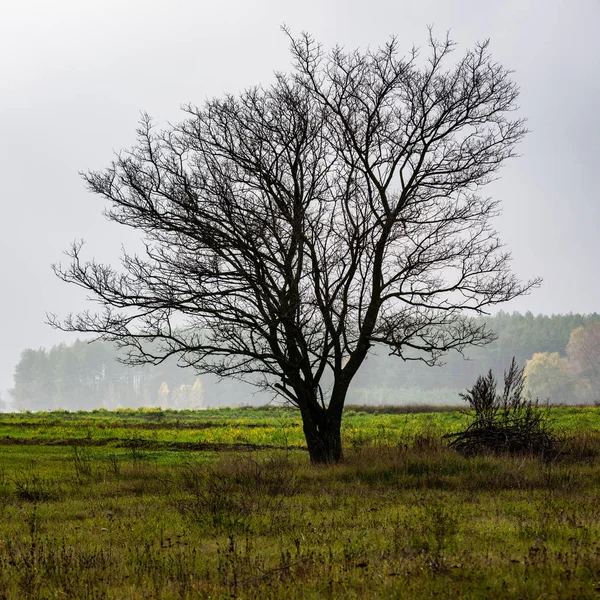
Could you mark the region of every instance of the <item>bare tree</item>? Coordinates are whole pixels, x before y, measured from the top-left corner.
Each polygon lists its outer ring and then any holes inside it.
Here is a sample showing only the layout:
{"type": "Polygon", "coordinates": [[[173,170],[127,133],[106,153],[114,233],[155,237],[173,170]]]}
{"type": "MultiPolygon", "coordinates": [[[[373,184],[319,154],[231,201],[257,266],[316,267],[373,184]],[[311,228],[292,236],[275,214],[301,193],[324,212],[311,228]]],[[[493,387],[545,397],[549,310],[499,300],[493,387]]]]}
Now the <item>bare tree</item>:
{"type": "Polygon", "coordinates": [[[91,292],[104,309],[49,321],[65,330],[94,333],[127,349],[129,363],[157,363],[172,355],[199,372],[236,377],[276,392],[299,409],[312,462],[335,462],[342,458],[340,431],[344,403],[350,383],[373,345],[382,345],[401,358],[435,364],[447,351],[490,341],[494,333],[468,317],[527,292],[538,280],[521,283],[509,272],[509,258],[489,221],[498,213],[497,201],[478,195],[526,132],[521,118],[510,118],[518,93],[508,71],[490,59],[487,42],[478,45],[447,70],[446,65],[454,43],[429,38],[429,58],[421,61],[416,49],[406,58],[399,56],[395,39],[376,51],[325,51],[308,34],[294,39],[289,33],[294,71],[276,75],[272,86],[208,101],[203,108],[185,106],[186,120],[158,133],[147,116],[142,119],[137,146],[118,155],[107,171],[84,174],[90,189],[110,201],[107,218],[143,232],[145,255],[123,254],[121,270],[81,259],[81,244],[72,245],[68,267],[54,266],[58,276],[91,292]]]}

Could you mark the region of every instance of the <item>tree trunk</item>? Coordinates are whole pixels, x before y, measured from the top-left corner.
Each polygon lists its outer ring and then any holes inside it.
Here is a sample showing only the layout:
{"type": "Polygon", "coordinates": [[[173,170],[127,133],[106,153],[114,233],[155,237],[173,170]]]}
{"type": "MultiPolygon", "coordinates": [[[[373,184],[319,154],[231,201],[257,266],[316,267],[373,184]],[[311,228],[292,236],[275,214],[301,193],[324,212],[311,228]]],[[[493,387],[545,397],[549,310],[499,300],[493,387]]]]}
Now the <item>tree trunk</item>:
{"type": "Polygon", "coordinates": [[[341,414],[335,414],[329,409],[325,409],[318,407],[301,411],[303,422],[303,427],[311,462],[314,464],[324,463],[328,464],[340,462],[343,457],[341,441],[341,414]]]}

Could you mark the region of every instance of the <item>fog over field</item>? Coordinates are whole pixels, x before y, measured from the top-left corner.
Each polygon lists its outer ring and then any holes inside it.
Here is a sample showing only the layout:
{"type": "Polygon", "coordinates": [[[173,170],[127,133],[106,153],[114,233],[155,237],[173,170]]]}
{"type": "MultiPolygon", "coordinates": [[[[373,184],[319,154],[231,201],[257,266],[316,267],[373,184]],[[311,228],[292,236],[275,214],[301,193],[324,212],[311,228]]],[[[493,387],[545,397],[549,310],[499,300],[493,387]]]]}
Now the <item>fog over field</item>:
{"type": "Polygon", "coordinates": [[[513,257],[514,272],[524,280],[541,275],[543,287],[501,309],[546,314],[600,312],[598,271],[600,207],[595,174],[600,160],[600,71],[600,45],[597,38],[600,4],[597,0],[483,2],[472,0],[431,0],[420,2],[308,0],[298,4],[262,0],[203,3],[190,1],[136,0],[127,1],[24,0],[3,2],[0,24],[0,90],[2,234],[0,238],[0,310],[4,318],[0,348],[0,393],[5,400],[22,350],[75,342],[74,336],[56,331],[45,324],[45,312],[66,313],[90,308],[82,291],[58,281],[50,267],[75,238],[86,240],[86,256],[115,264],[122,245],[134,249],[138,241],[135,234],[102,218],[103,201],[87,192],[78,171],[106,168],[115,152],[132,144],[141,110],[150,113],[160,126],[183,119],[182,103],[202,104],[205,99],[273,81],[273,72],[290,70],[288,40],[279,29],[285,23],[294,35],[307,31],[325,46],[377,47],[395,34],[403,54],[414,46],[426,46],[429,24],[440,37],[449,29],[460,54],[479,40],[490,38],[492,57],[513,72],[520,89],[519,110],[531,131],[517,149],[521,156],[510,161],[486,192],[502,200],[503,212],[496,225],[513,257]]]}

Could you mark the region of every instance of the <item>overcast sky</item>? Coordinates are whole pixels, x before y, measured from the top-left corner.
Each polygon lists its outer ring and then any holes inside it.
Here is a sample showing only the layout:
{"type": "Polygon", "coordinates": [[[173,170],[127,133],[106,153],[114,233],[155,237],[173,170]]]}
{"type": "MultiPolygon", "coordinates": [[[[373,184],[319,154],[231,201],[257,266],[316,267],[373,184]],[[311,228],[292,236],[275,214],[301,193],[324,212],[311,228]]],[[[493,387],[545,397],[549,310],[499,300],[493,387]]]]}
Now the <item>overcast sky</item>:
{"type": "Polygon", "coordinates": [[[429,24],[442,36],[449,29],[461,52],[479,40],[490,38],[493,58],[512,70],[521,90],[520,105],[531,132],[519,149],[522,156],[506,166],[488,193],[503,200],[504,214],[496,223],[514,258],[514,271],[523,278],[543,276],[543,288],[503,308],[537,313],[600,312],[600,281],[598,277],[600,208],[596,180],[600,156],[600,43],[598,39],[600,0],[514,0],[499,2],[476,0],[313,1],[237,0],[204,2],[196,0],[1,0],[0,39],[0,161],[1,176],[0,305],[4,322],[0,339],[0,389],[10,387],[13,369],[23,348],[46,346],[71,338],[44,325],[46,311],[63,313],[85,307],[83,294],[55,279],[50,267],[74,238],[85,238],[89,256],[113,261],[129,234],[101,217],[102,201],[86,192],[77,172],[107,166],[114,151],[132,144],[140,111],[147,111],[160,123],[180,120],[182,103],[201,104],[206,98],[271,81],[273,70],[289,70],[287,42],[279,27],[285,22],[295,34],[306,30],[328,47],[338,43],[348,48],[377,46],[396,34],[402,50],[425,44],[429,24]]]}

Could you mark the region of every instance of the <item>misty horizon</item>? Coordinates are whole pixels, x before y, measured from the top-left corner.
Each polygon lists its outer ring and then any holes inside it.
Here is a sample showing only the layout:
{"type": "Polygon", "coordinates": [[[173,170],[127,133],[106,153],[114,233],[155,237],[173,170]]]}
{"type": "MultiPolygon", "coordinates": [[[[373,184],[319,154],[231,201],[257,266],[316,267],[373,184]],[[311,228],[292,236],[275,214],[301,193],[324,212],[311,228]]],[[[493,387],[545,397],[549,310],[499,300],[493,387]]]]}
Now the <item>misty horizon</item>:
{"type": "Polygon", "coordinates": [[[513,258],[514,271],[523,279],[538,276],[545,278],[541,288],[498,309],[539,314],[598,313],[599,282],[593,275],[600,242],[596,230],[599,218],[593,174],[600,152],[594,131],[598,130],[597,106],[600,87],[596,66],[600,52],[592,29],[600,16],[600,6],[590,0],[573,6],[512,2],[482,10],[476,2],[424,2],[407,13],[403,7],[382,1],[370,5],[367,19],[364,4],[331,2],[283,8],[269,2],[203,7],[185,1],[174,7],[163,2],[85,5],[63,0],[50,6],[40,1],[8,7],[1,28],[5,73],[0,108],[4,137],[2,161],[5,174],[1,275],[6,287],[1,301],[6,320],[0,352],[0,391],[12,387],[13,371],[23,350],[73,342],[75,338],[47,327],[45,312],[75,312],[89,307],[83,293],[58,281],[50,269],[73,239],[86,239],[89,255],[113,264],[122,244],[135,248],[138,238],[102,218],[102,203],[86,191],[78,172],[107,166],[114,152],[131,145],[141,110],[149,112],[160,125],[181,120],[180,106],[186,102],[201,105],[205,99],[271,82],[275,71],[289,71],[287,41],[279,29],[284,22],[296,33],[306,30],[326,46],[375,47],[396,34],[403,51],[425,43],[429,23],[441,34],[449,29],[461,52],[476,41],[491,38],[491,55],[514,73],[521,92],[519,114],[527,118],[530,132],[518,149],[520,157],[510,162],[490,188],[490,194],[502,200],[503,213],[496,225],[513,258]]]}

